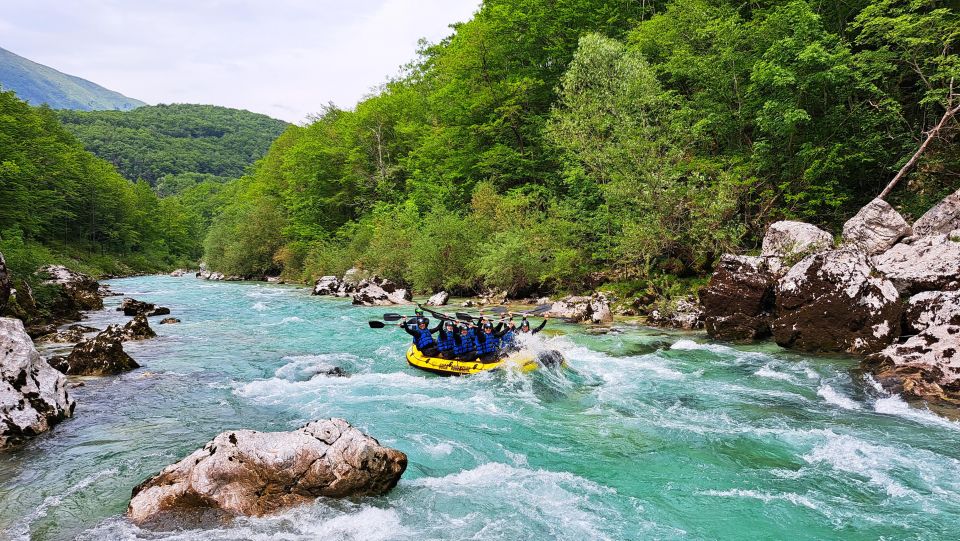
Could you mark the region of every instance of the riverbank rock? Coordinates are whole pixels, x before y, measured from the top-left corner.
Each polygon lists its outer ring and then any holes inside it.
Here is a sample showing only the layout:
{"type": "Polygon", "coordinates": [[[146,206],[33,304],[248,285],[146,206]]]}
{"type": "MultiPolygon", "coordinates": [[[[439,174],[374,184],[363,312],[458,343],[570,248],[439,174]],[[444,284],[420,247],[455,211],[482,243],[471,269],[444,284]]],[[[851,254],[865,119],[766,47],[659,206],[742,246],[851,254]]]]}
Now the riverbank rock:
{"type": "Polygon", "coordinates": [[[707,287],[699,291],[699,298],[704,310],[704,325],[708,335],[715,339],[733,341],[753,340],[770,336],[775,304],[775,287],[782,273],[782,264],[778,258],[742,256],[726,254],[719,261],[707,287]]]}
{"type": "Polygon", "coordinates": [[[111,325],[93,338],[86,339],[77,344],[67,357],[50,361],[54,368],[66,374],[73,375],[102,376],[119,374],[140,367],[123,349],[122,344],[124,337],[123,331],[119,326],[111,325]]]}
{"type": "Polygon", "coordinates": [[[0,318],[0,449],[50,429],[54,424],[72,415],[76,404],[66,391],[66,378],[47,364],[38,353],[20,320],[11,318],[0,318]]]}
{"type": "Polygon", "coordinates": [[[66,329],[68,330],[58,331],[42,336],[36,339],[36,343],[77,343],[83,339],[83,332],[73,329],[66,329]]]}
{"type": "Polygon", "coordinates": [[[590,318],[591,322],[596,324],[609,323],[613,323],[613,317],[607,296],[601,293],[596,293],[591,297],[590,304],[590,318]]]}
{"type": "Polygon", "coordinates": [[[146,315],[142,314],[138,314],[125,324],[121,331],[123,340],[141,340],[156,337],[156,333],[149,326],[146,315]]]}
{"type": "Polygon", "coordinates": [[[170,317],[168,318],[164,318],[158,323],[163,324],[174,324],[179,323],[182,321],[179,319],[174,317],[170,317]]]}
{"type": "Polygon", "coordinates": [[[648,318],[649,323],[657,326],[666,327],[671,327],[686,330],[692,330],[702,328],[704,323],[704,311],[701,305],[691,296],[672,300],[668,306],[654,309],[650,311],[648,318]]]}
{"type": "Polygon", "coordinates": [[[323,276],[317,280],[312,291],[312,295],[336,295],[337,292],[343,285],[342,281],[335,276],[329,275],[331,276],[323,276]]]}
{"type": "Polygon", "coordinates": [[[899,334],[902,308],[897,290],[891,282],[879,276],[864,253],[855,249],[846,248],[808,256],[793,267],[779,281],[775,289],[776,303],[776,316],[772,324],[773,335],[778,345],[809,351],[865,353],[874,353],[890,344],[899,334]]]}
{"type": "Polygon", "coordinates": [[[236,516],[259,516],[274,513],[324,497],[340,498],[383,494],[395,487],[407,465],[407,456],[402,452],[382,446],[373,438],[361,432],[341,418],[310,422],[296,431],[271,433],[242,430],[221,433],[203,447],[134,488],[126,515],[135,523],[148,526],[187,521],[221,520],[236,516]]]}
{"type": "Polygon", "coordinates": [[[115,292],[111,289],[110,285],[104,284],[100,284],[98,288],[98,294],[101,298],[117,296],[121,296],[123,293],[115,292]]]}
{"type": "Polygon", "coordinates": [[[119,306],[116,310],[121,311],[127,316],[131,316],[144,315],[149,317],[161,315],[166,315],[170,314],[170,309],[166,307],[159,307],[153,304],[131,298],[124,298],[119,306]]]}
{"type": "Polygon", "coordinates": [[[86,275],[69,269],[61,265],[46,265],[37,271],[38,275],[48,277],[42,283],[46,285],[59,286],[59,298],[50,305],[50,312],[56,318],[78,320],[81,316],[80,312],[88,310],[99,310],[103,308],[103,301],[99,294],[99,285],[97,281],[86,275]]]}
{"type": "Polygon", "coordinates": [[[960,230],[947,235],[939,235],[916,238],[899,244],[874,258],[875,267],[886,276],[897,288],[902,293],[911,294],[928,290],[960,290],[960,230]]]}
{"type": "Polygon", "coordinates": [[[431,296],[428,300],[426,304],[428,306],[445,306],[449,299],[450,295],[445,291],[440,291],[431,296]]]}
{"type": "Polygon", "coordinates": [[[182,277],[188,275],[186,274],[191,274],[191,271],[187,269],[177,269],[168,274],[172,277],[182,277]]]}
{"type": "Polygon", "coordinates": [[[0,253],[0,315],[4,314],[13,288],[12,284],[12,280],[6,266],[6,263],[2,253],[0,253]]]}
{"type": "Polygon", "coordinates": [[[353,305],[376,306],[381,306],[403,304],[409,304],[412,297],[408,290],[400,288],[391,281],[381,278],[375,276],[369,279],[362,280],[357,284],[355,292],[352,295],[353,305]]]}
{"type": "Polygon", "coordinates": [[[958,190],[927,211],[924,215],[913,224],[913,229],[914,235],[921,236],[928,236],[944,234],[948,234],[955,230],[960,230],[960,190],[958,190]]]}
{"type": "Polygon", "coordinates": [[[761,256],[789,259],[795,261],[807,255],[830,249],[833,245],[833,238],[829,233],[813,225],[802,222],[790,221],[778,221],[769,226],[763,239],[761,256]]]}
{"type": "Polygon", "coordinates": [[[912,228],[896,210],[886,202],[880,199],[875,199],[860,210],[857,214],[845,223],[843,229],[843,239],[845,244],[856,247],[872,255],[884,252],[896,244],[899,240],[912,234],[912,228]]]}
{"type": "Polygon", "coordinates": [[[580,322],[589,320],[591,313],[591,309],[590,305],[591,299],[589,296],[568,296],[553,303],[551,308],[543,315],[550,317],[567,319],[576,322],[580,322]]]}

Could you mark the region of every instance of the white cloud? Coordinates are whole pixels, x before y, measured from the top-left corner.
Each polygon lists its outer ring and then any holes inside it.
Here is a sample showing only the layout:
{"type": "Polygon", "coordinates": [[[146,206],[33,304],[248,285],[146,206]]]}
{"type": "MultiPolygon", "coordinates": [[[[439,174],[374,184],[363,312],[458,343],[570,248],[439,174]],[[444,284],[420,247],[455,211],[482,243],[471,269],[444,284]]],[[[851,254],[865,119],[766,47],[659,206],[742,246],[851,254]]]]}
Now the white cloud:
{"type": "Polygon", "coordinates": [[[209,103],[247,109],[298,122],[330,101],[347,108],[414,58],[418,39],[437,41],[450,34],[449,24],[470,19],[480,0],[359,0],[352,2],[293,0],[256,1],[252,0],[70,0],[0,0],[0,45],[14,53],[150,103],[209,103]]]}

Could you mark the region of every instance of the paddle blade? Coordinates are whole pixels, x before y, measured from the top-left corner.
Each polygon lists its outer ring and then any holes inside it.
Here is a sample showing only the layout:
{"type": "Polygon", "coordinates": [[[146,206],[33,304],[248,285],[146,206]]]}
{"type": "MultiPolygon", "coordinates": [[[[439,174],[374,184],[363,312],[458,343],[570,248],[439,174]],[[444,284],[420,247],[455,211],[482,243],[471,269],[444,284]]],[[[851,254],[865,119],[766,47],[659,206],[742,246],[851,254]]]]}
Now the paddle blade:
{"type": "Polygon", "coordinates": [[[386,326],[383,322],[377,321],[368,321],[370,328],[383,328],[386,326]]]}
{"type": "Polygon", "coordinates": [[[460,312],[457,312],[456,315],[457,318],[462,321],[471,321],[475,318],[469,314],[464,313],[460,312]]]}
{"type": "Polygon", "coordinates": [[[404,317],[400,314],[394,313],[387,313],[383,315],[383,319],[386,321],[398,321],[404,317]]]}
{"type": "Polygon", "coordinates": [[[497,306],[487,309],[491,312],[499,314],[502,314],[508,311],[508,308],[504,306],[497,306]]]}
{"type": "Polygon", "coordinates": [[[528,314],[541,314],[546,312],[552,309],[553,304],[543,304],[545,305],[540,305],[535,308],[524,313],[528,314]]]}

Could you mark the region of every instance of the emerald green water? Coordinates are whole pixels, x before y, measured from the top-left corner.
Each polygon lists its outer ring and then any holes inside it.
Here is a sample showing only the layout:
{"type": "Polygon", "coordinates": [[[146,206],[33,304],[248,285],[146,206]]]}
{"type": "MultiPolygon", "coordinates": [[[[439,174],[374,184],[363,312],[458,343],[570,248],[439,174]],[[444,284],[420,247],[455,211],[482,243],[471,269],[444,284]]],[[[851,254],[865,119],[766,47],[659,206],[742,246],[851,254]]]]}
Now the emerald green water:
{"type": "MultiPolygon", "coordinates": [[[[154,326],[159,338],[125,346],[144,368],[115,378],[90,378],[71,392],[78,402],[75,417],[0,459],[0,537],[15,539],[578,539],[953,539],[960,527],[960,426],[888,396],[855,372],[853,360],[802,357],[768,346],[746,349],[706,343],[703,337],[625,326],[595,337],[574,326],[550,326],[557,332],[530,346],[563,350],[571,367],[563,372],[497,373],[446,379],[415,371],[402,360],[408,337],[397,329],[370,330],[365,323],[385,310],[353,307],[343,300],[310,297],[305,289],[271,285],[206,282],[189,278],[146,277],[111,281],[115,291],[170,307],[183,324],[154,326]],[[410,456],[409,467],[398,487],[387,496],[353,502],[325,500],[270,518],[238,520],[223,529],[158,533],[140,530],[122,519],[132,486],[228,429],[291,430],[314,418],[339,416],[410,456]],[[315,376],[318,366],[343,366],[350,378],[315,376]]],[[[88,322],[96,327],[125,319],[114,310],[118,296],[88,322]]]]}

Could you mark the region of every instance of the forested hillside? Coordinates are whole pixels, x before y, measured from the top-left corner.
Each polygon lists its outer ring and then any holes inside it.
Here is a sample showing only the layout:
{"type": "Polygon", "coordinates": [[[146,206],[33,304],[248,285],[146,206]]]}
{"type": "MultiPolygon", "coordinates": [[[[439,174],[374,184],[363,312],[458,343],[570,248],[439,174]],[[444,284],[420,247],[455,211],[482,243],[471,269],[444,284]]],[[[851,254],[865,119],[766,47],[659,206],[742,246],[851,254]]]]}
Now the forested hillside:
{"type": "Polygon", "coordinates": [[[40,264],[68,262],[75,268],[96,274],[159,270],[197,258],[202,218],[176,198],[160,199],[146,182],[132,183],[117,173],[113,166],[87,152],[76,139],[60,125],[55,112],[46,107],[31,107],[12,92],[0,92],[0,246],[0,250],[18,278],[28,278],[40,264]]]}
{"type": "Polygon", "coordinates": [[[241,176],[249,165],[264,155],[271,144],[289,125],[285,122],[247,111],[209,105],[176,104],[141,107],[129,112],[103,111],[88,112],[58,111],[59,116],[65,127],[75,135],[89,151],[115,165],[122,175],[133,181],[141,179],[157,187],[162,195],[174,194],[206,180],[222,182],[241,176]]]}
{"type": "MultiPolygon", "coordinates": [[[[228,273],[251,274],[278,270],[300,278],[339,272],[357,263],[424,291],[436,288],[508,288],[512,293],[579,288],[600,282],[666,283],[707,273],[720,252],[752,250],[766,224],[780,218],[801,218],[834,230],[862,204],[877,195],[943,113],[960,66],[955,52],[960,31],[957,10],[937,1],[761,2],[682,0],[666,2],[486,0],[474,18],[441,43],[425,47],[403,75],[350,111],[329,108],[309,127],[290,127],[251,173],[227,187],[229,204],[216,219],[206,241],[206,260],[228,273]]],[[[930,148],[908,184],[893,194],[891,202],[913,217],[960,183],[955,124],[930,148]]]]}
{"type": "Polygon", "coordinates": [[[145,104],[141,101],[133,99],[84,79],[63,73],[0,48],[0,90],[12,90],[22,99],[34,105],[46,104],[55,109],[100,110],[129,110],[145,104]]]}

